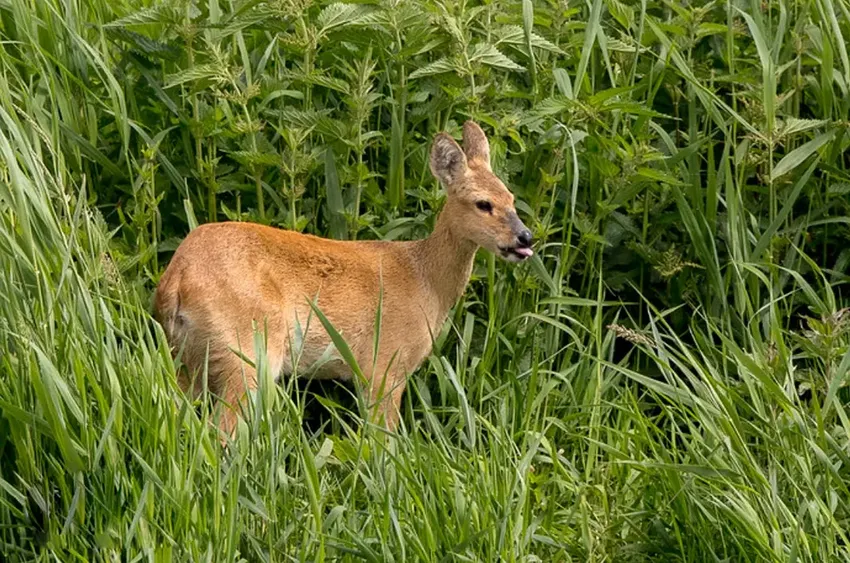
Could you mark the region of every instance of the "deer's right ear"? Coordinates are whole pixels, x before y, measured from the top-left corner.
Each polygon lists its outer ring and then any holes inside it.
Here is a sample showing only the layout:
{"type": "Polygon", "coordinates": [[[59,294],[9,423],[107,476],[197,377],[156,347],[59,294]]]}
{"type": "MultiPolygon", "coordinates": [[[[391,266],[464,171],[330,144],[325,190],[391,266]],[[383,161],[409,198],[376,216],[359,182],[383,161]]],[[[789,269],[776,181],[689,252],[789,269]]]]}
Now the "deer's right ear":
{"type": "Polygon", "coordinates": [[[469,161],[477,161],[490,169],[490,149],[488,140],[485,133],[477,123],[470,120],[464,123],[463,128],[463,145],[464,151],[469,161]]]}
{"type": "Polygon", "coordinates": [[[437,178],[448,188],[460,179],[465,174],[467,167],[467,159],[462,149],[448,133],[440,133],[436,137],[432,146],[430,157],[430,168],[435,177],[437,178]]]}

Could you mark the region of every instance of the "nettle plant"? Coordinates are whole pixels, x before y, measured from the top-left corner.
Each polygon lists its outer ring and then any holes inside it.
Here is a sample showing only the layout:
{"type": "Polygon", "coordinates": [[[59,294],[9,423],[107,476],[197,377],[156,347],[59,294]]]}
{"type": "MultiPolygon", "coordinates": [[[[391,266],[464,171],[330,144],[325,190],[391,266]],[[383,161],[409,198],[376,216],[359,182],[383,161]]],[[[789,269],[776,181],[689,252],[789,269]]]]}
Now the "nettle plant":
{"type": "MultiPolygon", "coordinates": [[[[553,243],[532,275],[517,281],[531,288],[564,286],[582,295],[593,277],[604,273],[607,291],[626,302],[646,297],[662,308],[687,303],[717,312],[732,297],[744,308],[748,273],[731,273],[726,264],[768,254],[786,268],[800,263],[792,247],[807,244],[827,261],[848,262],[846,226],[812,228],[802,240],[783,226],[817,223],[846,210],[845,154],[847,97],[832,66],[845,52],[809,5],[771,5],[763,14],[744,12],[732,5],[640,7],[622,2],[596,3],[588,13],[568,3],[425,3],[400,1],[366,5],[313,2],[247,3],[226,11],[214,3],[177,3],[125,15],[105,28],[122,55],[120,65],[130,106],[139,108],[152,157],[144,162],[145,189],[133,188],[115,175],[112,182],[139,209],[122,233],[129,248],[159,245],[134,264],[157,276],[156,253],[169,252],[194,220],[250,220],[340,238],[410,238],[427,234],[443,194],[427,174],[427,141],[438,129],[459,132],[459,123],[470,116],[490,129],[494,170],[503,173],[518,197],[519,210],[537,218],[535,236],[553,243]],[[813,155],[829,168],[813,169],[813,155]]],[[[792,278],[778,274],[774,280],[787,290],[792,278]]],[[[687,313],[673,312],[680,326],[689,321],[687,313]]],[[[638,324],[645,320],[639,306],[633,310],[638,324]]]]}

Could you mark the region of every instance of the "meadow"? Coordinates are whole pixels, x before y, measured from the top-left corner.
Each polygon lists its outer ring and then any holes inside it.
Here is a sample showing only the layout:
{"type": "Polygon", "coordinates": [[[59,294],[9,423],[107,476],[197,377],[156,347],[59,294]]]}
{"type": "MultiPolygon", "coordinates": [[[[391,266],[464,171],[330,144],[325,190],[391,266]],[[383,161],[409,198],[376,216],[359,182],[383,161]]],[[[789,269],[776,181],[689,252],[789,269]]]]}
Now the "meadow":
{"type": "Polygon", "coordinates": [[[821,562],[850,560],[850,297],[847,286],[850,259],[850,4],[849,0],[677,1],[657,0],[362,0],[0,0],[0,561],[195,561],[821,562]],[[224,450],[210,424],[209,396],[194,402],[181,395],[162,328],[151,319],[151,293],[176,246],[195,225],[212,221],[253,221],[339,239],[405,240],[427,236],[446,194],[428,170],[428,149],[437,131],[458,132],[470,117],[490,136],[494,170],[516,195],[518,212],[535,236],[535,258],[518,266],[479,251],[470,285],[436,340],[434,352],[409,381],[397,436],[364,422],[351,388],[338,384],[262,383],[232,445],[224,450]]]}

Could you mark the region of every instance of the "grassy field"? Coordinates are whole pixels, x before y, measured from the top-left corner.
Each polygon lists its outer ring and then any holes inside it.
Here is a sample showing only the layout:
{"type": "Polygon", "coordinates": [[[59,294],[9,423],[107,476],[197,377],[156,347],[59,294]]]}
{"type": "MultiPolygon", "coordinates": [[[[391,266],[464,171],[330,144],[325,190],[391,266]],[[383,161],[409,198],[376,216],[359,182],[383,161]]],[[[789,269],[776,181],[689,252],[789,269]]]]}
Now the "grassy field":
{"type": "Polygon", "coordinates": [[[850,296],[846,285],[850,260],[850,2],[844,0],[751,1],[576,0],[373,0],[350,4],[300,0],[0,0],[0,561],[742,561],[842,561],[850,559],[850,296]],[[277,387],[262,385],[232,448],[224,452],[209,427],[208,397],[194,405],[180,394],[162,330],[150,317],[152,291],[178,242],[199,222],[246,219],[341,239],[410,239],[427,235],[445,195],[426,167],[430,141],[440,129],[456,133],[467,118],[478,120],[490,136],[495,169],[517,196],[518,211],[537,239],[535,259],[516,267],[480,251],[471,282],[425,365],[412,376],[403,403],[403,431],[390,437],[362,421],[349,387],[288,381],[277,387]]]}

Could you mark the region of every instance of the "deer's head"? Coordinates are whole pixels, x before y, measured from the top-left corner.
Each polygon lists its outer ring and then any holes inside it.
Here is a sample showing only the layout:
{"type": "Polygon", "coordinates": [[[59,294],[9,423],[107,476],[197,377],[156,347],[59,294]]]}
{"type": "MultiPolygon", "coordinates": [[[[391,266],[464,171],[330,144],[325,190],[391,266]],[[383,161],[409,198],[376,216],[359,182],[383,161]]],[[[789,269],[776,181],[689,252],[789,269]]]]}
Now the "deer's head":
{"type": "Polygon", "coordinates": [[[430,156],[430,169],[446,188],[448,197],[444,212],[453,232],[457,235],[495,253],[510,262],[520,262],[533,255],[531,233],[518,216],[514,204],[514,197],[491,169],[489,143],[482,129],[475,122],[467,121],[463,127],[463,149],[448,133],[440,133],[435,137],[430,156]]]}

